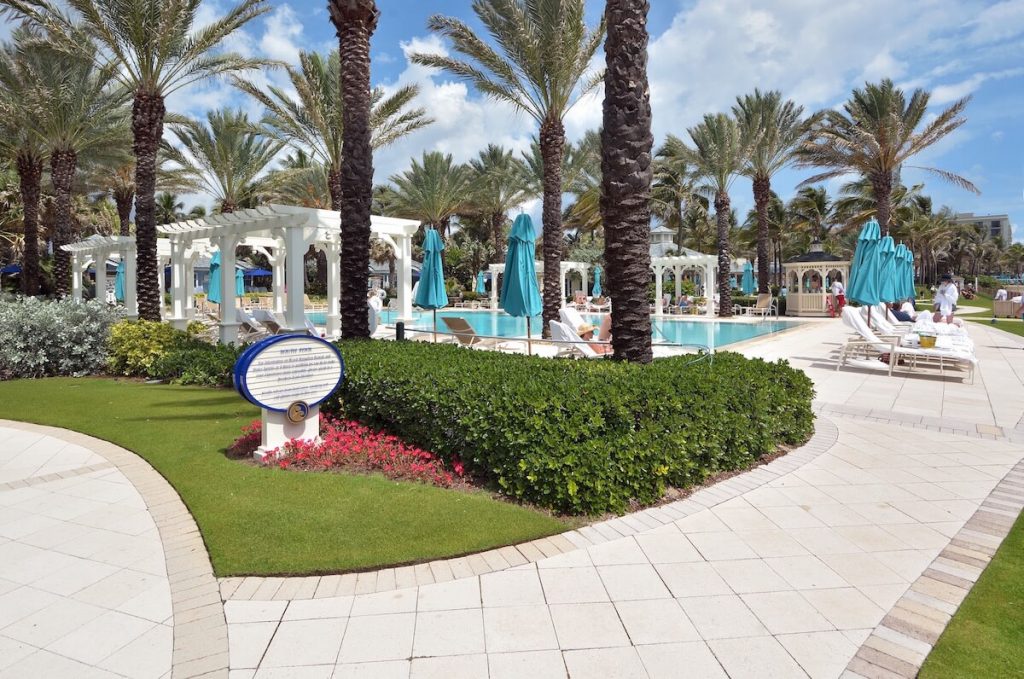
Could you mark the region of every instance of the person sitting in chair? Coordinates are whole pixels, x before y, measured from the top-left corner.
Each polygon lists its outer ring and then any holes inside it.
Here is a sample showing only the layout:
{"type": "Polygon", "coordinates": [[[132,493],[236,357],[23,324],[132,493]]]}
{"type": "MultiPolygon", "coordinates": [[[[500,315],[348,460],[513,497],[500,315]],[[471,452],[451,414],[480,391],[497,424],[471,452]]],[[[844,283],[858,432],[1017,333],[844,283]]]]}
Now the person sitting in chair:
{"type": "Polygon", "coordinates": [[[611,338],[610,331],[610,314],[602,320],[601,328],[589,323],[585,323],[578,328],[577,332],[581,339],[587,342],[590,347],[598,354],[610,354],[614,352],[613,348],[609,343],[611,338]],[[596,330],[599,330],[598,334],[595,336],[596,330]]]}

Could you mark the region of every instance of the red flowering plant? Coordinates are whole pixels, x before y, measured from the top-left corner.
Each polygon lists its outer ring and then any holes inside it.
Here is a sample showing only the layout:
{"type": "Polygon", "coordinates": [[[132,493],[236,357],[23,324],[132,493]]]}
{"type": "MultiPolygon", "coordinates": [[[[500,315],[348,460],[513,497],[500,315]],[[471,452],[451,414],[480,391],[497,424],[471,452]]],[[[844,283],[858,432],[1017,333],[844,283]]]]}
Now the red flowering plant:
{"type": "Polygon", "coordinates": [[[249,457],[255,452],[262,442],[262,427],[261,420],[257,419],[242,427],[242,435],[237,438],[228,449],[228,455],[231,457],[240,458],[249,457]]]}
{"type": "MultiPolygon", "coordinates": [[[[451,487],[456,480],[464,476],[464,468],[460,460],[454,460],[449,471],[437,456],[427,451],[404,443],[394,436],[371,429],[355,421],[335,419],[324,415],[321,420],[321,437],[319,441],[291,440],[264,458],[263,465],[286,469],[313,471],[325,471],[342,469],[360,472],[380,472],[390,479],[420,481],[443,487],[451,487]]],[[[232,447],[232,451],[255,430],[256,447],[259,443],[261,423],[257,420],[243,429],[243,434],[232,447]]]]}

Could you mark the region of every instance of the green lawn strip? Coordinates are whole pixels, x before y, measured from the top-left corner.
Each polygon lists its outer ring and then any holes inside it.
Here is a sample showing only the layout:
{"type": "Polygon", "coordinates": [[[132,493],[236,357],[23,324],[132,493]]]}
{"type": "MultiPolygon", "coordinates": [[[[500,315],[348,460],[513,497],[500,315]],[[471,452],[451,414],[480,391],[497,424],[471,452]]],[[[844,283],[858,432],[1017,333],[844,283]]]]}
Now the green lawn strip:
{"type": "Polygon", "coordinates": [[[238,435],[241,426],[259,415],[257,410],[231,391],[92,378],[0,382],[0,417],[67,428],[110,441],[141,455],[174,486],[198,522],[218,576],[250,574],[310,574],[369,569],[459,555],[558,533],[571,526],[547,514],[494,499],[487,493],[446,490],[422,484],[389,481],[381,476],[296,472],[262,468],[226,458],[222,450],[238,435]]]}
{"type": "Polygon", "coordinates": [[[979,307],[983,310],[978,311],[968,312],[961,314],[958,311],[957,315],[970,316],[981,316],[979,315],[992,316],[993,302],[992,297],[979,292],[974,298],[969,300],[962,296],[959,298],[958,306],[964,306],[979,307]]]}
{"type": "Polygon", "coordinates": [[[1024,323],[1015,320],[1007,319],[998,319],[995,323],[991,323],[991,319],[971,318],[969,320],[1016,335],[1024,336],[1024,323]]]}
{"type": "Polygon", "coordinates": [[[1024,677],[1024,664],[1021,653],[1024,646],[1024,516],[1020,516],[995,556],[956,614],[928,657],[919,676],[925,679],[958,679],[966,677],[1024,677]]]}

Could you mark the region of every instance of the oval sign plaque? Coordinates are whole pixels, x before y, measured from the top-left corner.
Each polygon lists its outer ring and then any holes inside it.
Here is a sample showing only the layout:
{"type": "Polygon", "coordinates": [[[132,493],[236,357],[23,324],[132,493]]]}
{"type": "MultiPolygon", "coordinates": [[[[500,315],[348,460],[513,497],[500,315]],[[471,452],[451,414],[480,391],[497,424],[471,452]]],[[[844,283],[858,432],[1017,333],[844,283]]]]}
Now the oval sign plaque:
{"type": "Polygon", "coordinates": [[[293,404],[302,403],[308,410],[326,399],[340,384],[344,375],[344,363],[338,348],[324,339],[299,335],[277,335],[253,344],[242,353],[235,365],[233,375],[235,388],[246,400],[264,409],[276,412],[287,412],[293,404]]]}

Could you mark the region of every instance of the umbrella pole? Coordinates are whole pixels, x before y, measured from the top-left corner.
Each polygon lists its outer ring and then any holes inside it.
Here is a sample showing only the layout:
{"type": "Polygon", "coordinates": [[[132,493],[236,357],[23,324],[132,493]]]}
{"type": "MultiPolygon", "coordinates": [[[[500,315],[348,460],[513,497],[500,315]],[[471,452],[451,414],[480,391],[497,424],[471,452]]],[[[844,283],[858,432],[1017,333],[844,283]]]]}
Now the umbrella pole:
{"type": "Polygon", "coordinates": [[[433,311],[433,342],[437,344],[437,312],[436,307],[433,311]]]}
{"type": "Polygon", "coordinates": [[[532,356],[531,326],[529,315],[527,316],[526,319],[527,332],[528,346],[528,355],[532,356]]]}

